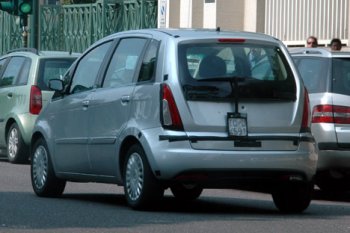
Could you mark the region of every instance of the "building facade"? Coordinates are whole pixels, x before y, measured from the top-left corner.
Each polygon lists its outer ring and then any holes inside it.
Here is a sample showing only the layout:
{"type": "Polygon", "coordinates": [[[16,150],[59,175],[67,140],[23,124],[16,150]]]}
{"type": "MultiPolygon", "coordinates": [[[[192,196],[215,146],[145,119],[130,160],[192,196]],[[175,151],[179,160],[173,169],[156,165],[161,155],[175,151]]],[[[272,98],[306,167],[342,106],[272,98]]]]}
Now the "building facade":
{"type": "Polygon", "coordinates": [[[340,38],[345,47],[349,45],[350,34],[349,29],[350,22],[349,16],[350,0],[158,0],[160,9],[158,15],[159,27],[203,28],[214,28],[219,27],[223,30],[241,30],[246,31],[259,32],[274,36],[280,39],[288,46],[304,46],[307,37],[313,35],[317,37],[321,46],[327,46],[332,38],[340,38]]]}

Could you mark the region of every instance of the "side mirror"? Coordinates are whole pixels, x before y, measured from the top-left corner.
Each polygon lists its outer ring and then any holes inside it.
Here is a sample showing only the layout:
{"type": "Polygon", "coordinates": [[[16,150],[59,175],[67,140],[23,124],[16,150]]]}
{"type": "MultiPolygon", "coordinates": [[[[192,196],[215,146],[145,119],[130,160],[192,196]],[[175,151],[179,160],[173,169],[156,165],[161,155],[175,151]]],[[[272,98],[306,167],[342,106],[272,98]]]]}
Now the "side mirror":
{"type": "Polygon", "coordinates": [[[64,85],[62,80],[58,79],[52,79],[48,81],[50,82],[49,83],[48,87],[52,90],[62,93],[64,89],[64,85]]]}

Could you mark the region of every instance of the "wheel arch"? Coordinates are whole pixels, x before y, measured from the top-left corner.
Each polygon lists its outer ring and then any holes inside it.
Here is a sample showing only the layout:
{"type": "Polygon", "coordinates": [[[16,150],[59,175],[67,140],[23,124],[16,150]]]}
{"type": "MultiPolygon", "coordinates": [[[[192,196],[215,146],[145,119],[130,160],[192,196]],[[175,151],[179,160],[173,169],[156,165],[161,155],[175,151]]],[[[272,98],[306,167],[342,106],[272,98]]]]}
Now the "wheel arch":
{"type": "Polygon", "coordinates": [[[142,148],[142,145],[138,139],[136,137],[132,136],[127,136],[123,141],[120,147],[119,154],[119,169],[122,180],[124,177],[124,165],[126,157],[127,152],[130,147],[135,144],[139,144],[142,148]]]}

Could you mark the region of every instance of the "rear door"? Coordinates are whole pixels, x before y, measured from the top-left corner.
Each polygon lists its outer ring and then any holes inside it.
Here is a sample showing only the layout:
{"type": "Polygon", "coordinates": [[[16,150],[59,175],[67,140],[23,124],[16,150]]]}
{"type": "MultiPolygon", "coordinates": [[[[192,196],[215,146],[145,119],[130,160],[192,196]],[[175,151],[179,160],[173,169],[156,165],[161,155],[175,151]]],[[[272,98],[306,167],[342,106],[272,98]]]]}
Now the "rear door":
{"type": "Polygon", "coordinates": [[[122,38],[118,43],[105,74],[104,80],[101,88],[97,89],[93,94],[88,111],[89,115],[88,125],[89,143],[89,155],[93,173],[108,176],[116,176],[118,169],[118,148],[116,145],[119,137],[127,125],[129,118],[130,107],[133,101],[133,93],[135,86],[135,74],[138,73],[141,59],[148,41],[148,38],[122,38]]]}
{"type": "MultiPolygon", "coordinates": [[[[296,81],[285,55],[277,45],[257,41],[237,40],[224,40],[206,41],[187,42],[180,45],[179,50],[179,67],[185,67],[179,70],[184,96],[189,114],[183,117],[191,121],[184,121],[184,128],[190,136],[197,136],[201,135],[208,136],[208,140],[198,141],[191,145],[199,149],[233,149],[233,143],[228,140],[224,141],[217,140],[221,137],[250,137],[253,143],[241,144],[237,143],[234,149],[242,149],[273,150],[293,150],[297,148],[290,139],[283,140],[283,136],[298,136],[300,132],[302,115],[303,99],[302,92],[297,91],[300,83],[296,81]],[[274,142],[277,136],[282,136],[279,143],[274,142]],[[216,141],[209,142],[211,137],[216,141]]],[[[184,106],[179,106],[180,111],[184,114],[184,106]]]]}

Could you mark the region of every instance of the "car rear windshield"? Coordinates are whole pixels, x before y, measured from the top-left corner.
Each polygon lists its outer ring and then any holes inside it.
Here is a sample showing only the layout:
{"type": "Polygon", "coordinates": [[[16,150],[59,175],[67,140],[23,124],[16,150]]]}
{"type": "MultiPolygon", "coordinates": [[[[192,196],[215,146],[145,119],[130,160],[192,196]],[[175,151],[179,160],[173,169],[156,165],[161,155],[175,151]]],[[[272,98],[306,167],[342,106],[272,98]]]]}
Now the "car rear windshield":
{"type": "Polygon", "coordinates": [[[329,83],[329,79],[331,72],[331,59],[327,58],[313,57],[293,57],[305,85],[309,93],[319,93],[324,92],[328,89],[329,83]]]}
{"type": "Polygon", "coordinates": [[[76,58],[71,57],[73,58],[57,58],[41,59],[40,65],[39,68],[39,73],[38,80],[37,84],[41,90],[49,90],[48,85],[49,80],[54,79],[62,79],[62,78],[67,70],[75,60],[76,58]]]}
{"type": "Polygon", "coordinates": [[[243,43],[220,43],[217,41],[209,43],[199,43],[197,41],[194,43],[183,43],[179,45],[179,69],[180,81],[187,100],[226,101],[238,96],[240,99],[264,101],[294,101],[296,98],[296,87],[295,80],[288,63],[283,53],[280,48],[272,45],[259,44],[242,42],[243,43]]]}

